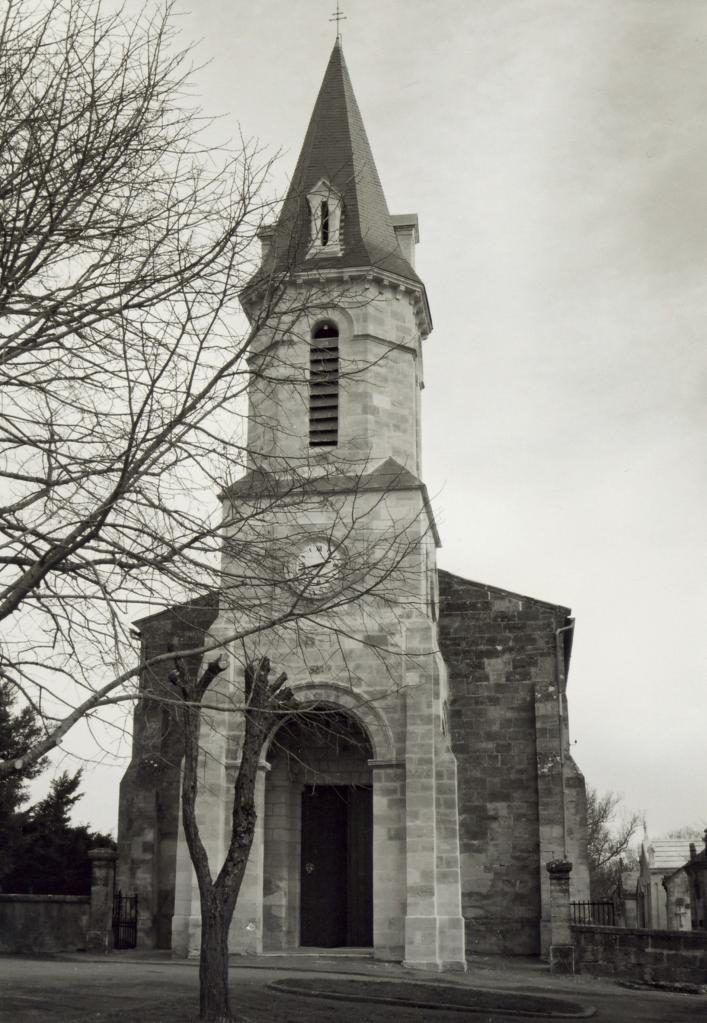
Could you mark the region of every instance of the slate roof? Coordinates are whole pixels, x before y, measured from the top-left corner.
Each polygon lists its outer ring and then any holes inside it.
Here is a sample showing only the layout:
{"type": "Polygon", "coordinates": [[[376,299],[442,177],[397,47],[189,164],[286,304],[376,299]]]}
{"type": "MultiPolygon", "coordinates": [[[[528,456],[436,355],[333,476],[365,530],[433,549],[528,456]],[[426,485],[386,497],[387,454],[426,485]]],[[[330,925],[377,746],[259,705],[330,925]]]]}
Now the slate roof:
{"type": "Polygon", "coordinates": [[[288,267],[292,270],[307,270],[373,267],[388,271],[417,284],[422,283],[399,249],[393,225],[339,41],[337,40],[330,57],[288,193],[271,239],[271,255],[263,270],[288,267]],[[324,178],[343,196],[343,253],[338,256],[316,256],[306,259],[310,241],[309,210],[306,195],[324,178]]]}
{"type": "Polygon", "coordinates": [[[374,491],[387,492],[415,489],[420,491],[436,545],[442,546],[425,484],[416,476],[390,456],[370,471],[360,475],[328,473],[298,480],[287,479],[257,470],[248,472],[242,477],[224,489],[220,495],[222,499],[243,500],[262,498],[277,499],[310,493],[361,493],[374,491]]]}
{"type": "Polygon", "coordinates": [[[684,865],[690,856],[688,840],[682,839],[660,839],[658,840],[644,840],[643,849],[651,869],[656,870],[665,870],[678,868],[684,865]]]}
{"type": "Polygon", "coordinates": [[[327,472],[322,475],[313,475],[309,478],[303,473],[299,479],[279,476],[258,470],[251,470],[223,490],[221,497],[241,497],[270,495],[301,494],[311,492],[326,492],[409,489],[423,486],[422,482],[393,458],[387,458],[373,469],[360,474],[327,472]]]}

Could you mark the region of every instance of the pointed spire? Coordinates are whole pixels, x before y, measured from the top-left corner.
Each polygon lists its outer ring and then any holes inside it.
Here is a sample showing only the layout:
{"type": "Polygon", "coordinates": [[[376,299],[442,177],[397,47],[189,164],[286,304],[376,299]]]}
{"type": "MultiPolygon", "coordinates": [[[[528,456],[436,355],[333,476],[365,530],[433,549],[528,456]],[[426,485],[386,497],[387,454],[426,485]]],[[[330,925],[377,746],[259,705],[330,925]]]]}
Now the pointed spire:
{"type": "Polygon", "coordinates": [[[418,283],[419,279],[401,252],[343,55],[340,39],[336,38],[288,192],[273,237],[272,252],[278,262],[288,261],[295,270],[338,268],[377,267],[418,283]],[[310,249],[310,214],[307,197],[323,179],[342,197],[341,252],[330,255],[320,252],[314,257],[310,249]]]}

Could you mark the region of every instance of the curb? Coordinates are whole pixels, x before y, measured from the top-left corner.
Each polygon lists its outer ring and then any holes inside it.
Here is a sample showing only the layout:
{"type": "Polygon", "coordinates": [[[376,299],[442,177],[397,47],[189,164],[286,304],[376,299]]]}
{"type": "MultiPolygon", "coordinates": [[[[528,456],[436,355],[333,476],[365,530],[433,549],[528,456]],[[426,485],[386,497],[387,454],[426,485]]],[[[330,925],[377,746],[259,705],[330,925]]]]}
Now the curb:
{"type": "MultiPolygon", "coordinates": [[[[589,1019],[596,1015],[596,1008],[578,1006],[576,1012],[568,1011],[554,1011],[550,1009],[522,1009],[504,1006],[504,1001],[508,1001],[508,993],[476,988],[469,988],[470,993],[483,993],[494,999],[492,1004],[478,1005],[429,1001],[417,998],[392,997],[377,995],[373,993],[360,994],[331,991],[316,987],[316,981],[310,989],[283,981],[274,981],[268,985],[268,989],[286,994],[354,1003],[367,1003],[426,1009],[478,1013],[499,1012],[505,1015],[524,1018],[569,1019],[589,1019]]],[[[441,985],[428,984],[429,989],[444,992],[447,988],[441,985]]],[[[527,998],[539,1000],[537,996],[525,994],[527,998]]],[[[520,994],[515,993],[516,1000],[520,994]]]]}
{"type": "Polygon", "coordinates": [[[618,986],[632,990],[640,990],[649,991],[654,990],[677,994],[703,995],[707,995],[707,985],[687,982],[675,982],[675,983],[656,981],[633,981],[616,979],[615,982],[618,986]]]}

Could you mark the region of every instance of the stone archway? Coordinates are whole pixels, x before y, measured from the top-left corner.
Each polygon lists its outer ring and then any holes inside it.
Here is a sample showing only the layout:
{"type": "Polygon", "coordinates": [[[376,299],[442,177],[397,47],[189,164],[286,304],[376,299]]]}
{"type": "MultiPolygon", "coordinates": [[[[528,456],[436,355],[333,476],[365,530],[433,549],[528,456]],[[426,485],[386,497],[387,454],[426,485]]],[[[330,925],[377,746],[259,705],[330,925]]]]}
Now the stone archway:
{"type": "Polygon", "coordinates": [[[393,762],[396,758],[396,750],[392,730],[380,708],[346,686],[337,683],[317,682],[310,682],[290,687],[303,709],[324,706],[345,712],[358,723],[368,738],[372,751],[372,760],[383,762],[393,762]]]}
{"type": "Polygon", "coordinates": [[[372,837],[372,772],[369,762],[374,751],[368,734],[350,713],[329,703],[308,701],[310,709],[283,723],[272,738],[268,753],[270,768],[265,786],[263,898],[263,949],[273,951],[300,947],[372,946],[373,940],[372,837]]]}

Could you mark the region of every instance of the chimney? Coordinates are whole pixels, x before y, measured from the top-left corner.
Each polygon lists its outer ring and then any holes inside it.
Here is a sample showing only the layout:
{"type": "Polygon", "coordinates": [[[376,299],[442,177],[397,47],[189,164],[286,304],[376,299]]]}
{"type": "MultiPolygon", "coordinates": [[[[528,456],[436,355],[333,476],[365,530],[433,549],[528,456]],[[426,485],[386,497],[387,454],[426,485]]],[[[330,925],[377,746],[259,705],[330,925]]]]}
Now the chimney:
{"type": "Polygon", "coordinates": [[[391,219],[399,247],[404,257],[414,270],[415,264],[415,246],[419,241],[419,227],[417,214],[405,214],[403,215],[391,216],[391,219]]]}

